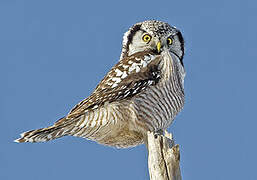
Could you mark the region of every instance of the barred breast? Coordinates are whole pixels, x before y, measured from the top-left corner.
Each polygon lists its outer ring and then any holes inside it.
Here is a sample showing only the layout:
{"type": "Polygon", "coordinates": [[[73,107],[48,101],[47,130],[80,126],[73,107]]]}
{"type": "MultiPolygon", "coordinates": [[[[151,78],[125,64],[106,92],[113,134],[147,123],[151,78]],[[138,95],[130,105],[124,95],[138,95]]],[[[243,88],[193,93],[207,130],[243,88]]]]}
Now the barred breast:
{"type": "Polygon", "coordinates": [[[166,129],[172,122],[177,114],[180,112],[184,105],[184,92],[182,78],[178,68],[178,65],[175,59],[174,59],[167,53],[163,58],[160,65],[162,70],[162,76],[160,82],[155,86],[150,87],[147,91],[137,95],[134,99],[134,106],[138,117],[137,122],[139,126],[144,122],[146,128],[145,130],[155,131],[162,130],[166,129]]]}

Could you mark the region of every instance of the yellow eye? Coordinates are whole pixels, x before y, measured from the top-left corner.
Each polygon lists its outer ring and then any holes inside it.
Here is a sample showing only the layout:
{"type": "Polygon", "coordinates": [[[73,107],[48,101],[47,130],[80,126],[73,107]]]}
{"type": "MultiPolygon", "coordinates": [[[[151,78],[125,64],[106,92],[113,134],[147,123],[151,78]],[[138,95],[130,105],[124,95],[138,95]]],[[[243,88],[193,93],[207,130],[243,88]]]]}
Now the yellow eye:
{"type": "Polygon", "coordinates": [[[170,45],[174,42],[173,41],[171,38],[167,38],[167,44],[170,45]]]}
{"type": "Polygon", "coordinates": [[[151,38],[152,38],[149,34],[145,34],[142,38],[143,41],[146,42],[150,42],[151,38]]]}

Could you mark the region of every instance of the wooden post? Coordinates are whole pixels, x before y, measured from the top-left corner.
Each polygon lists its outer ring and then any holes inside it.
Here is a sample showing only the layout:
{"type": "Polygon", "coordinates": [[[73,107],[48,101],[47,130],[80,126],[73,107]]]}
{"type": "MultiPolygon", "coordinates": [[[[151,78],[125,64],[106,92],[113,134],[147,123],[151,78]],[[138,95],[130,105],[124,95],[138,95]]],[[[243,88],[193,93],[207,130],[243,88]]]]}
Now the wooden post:
{"type": "Polygon", "coordinates": [[[151,132],[148,132],[147,142],[148,154],[148,166],[149,170],[150,180],[181,180],[181,175],[179,161],[180,163],[180,158],[179,145],[175,145],[172,135],[165,131],[164,135],[157,135],[151,132]]]}

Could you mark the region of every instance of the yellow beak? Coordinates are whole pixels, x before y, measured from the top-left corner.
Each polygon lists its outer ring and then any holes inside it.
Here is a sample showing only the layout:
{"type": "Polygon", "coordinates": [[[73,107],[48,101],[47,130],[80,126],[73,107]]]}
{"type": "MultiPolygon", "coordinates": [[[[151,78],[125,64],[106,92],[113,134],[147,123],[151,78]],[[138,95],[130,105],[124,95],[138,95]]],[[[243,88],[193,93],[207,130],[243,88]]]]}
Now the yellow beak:
{"type": "Polygon", "coordinates": [[[161,46],[161,42],[159,41],[156,46],[157,48],[158,53],[160,53],[161,46]]]}

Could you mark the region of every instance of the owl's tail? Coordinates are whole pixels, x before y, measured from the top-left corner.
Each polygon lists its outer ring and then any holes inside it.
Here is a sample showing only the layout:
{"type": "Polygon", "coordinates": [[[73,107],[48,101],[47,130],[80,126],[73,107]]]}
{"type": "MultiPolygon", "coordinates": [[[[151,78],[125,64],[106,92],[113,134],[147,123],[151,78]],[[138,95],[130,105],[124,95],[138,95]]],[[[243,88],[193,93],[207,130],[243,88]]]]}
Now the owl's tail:
{"type": "Polygon", "coordinates": [[[73,124],[74,120],[67,119],[64,117],[56,122],[54,125],[46,128],[36,129],[38,130],[33,130],[22,133],[20,138],[19,138],[14,141],[18,143],[27,142],[43,142],[51,140],[62,137],[62,136],[69,135],[72,130],[74,129],[74,125],[73,124]]]}

